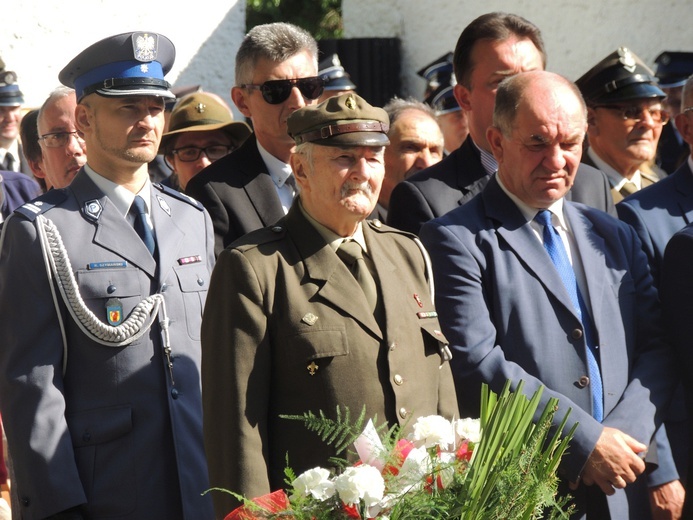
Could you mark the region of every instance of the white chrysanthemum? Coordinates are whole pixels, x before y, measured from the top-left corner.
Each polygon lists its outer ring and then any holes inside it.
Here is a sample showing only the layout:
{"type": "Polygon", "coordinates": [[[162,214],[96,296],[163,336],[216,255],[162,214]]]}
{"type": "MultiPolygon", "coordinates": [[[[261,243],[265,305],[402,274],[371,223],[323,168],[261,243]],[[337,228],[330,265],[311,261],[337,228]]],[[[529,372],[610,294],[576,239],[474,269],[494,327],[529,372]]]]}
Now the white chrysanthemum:
{"type": "Polygon", "coordinates": [[[335,494],[335,484],[330,479],[330,475],[329,471],[323,468],[317,467],[306,471],[295,479],[292,484],[293,490],[292,499],[298,496],[305,497],[310,495],[319,501],[323,501],[335,494]]]}
{"type": "Polygon", "coordinates": [[[418,418],[413,427],[413,440],[417,446],[423,446],[427,448],[438,446],[444,450],[454,445],[455,438],[454,431],[450,422],[443,417],[436,415],[432,415],[418,418]]]}
{"type": "Polygon", "coordinates": [[[362,499],[365,506],[369,507],[378,503],[383,497],[385,488],[385,484],[382,476],[376,467],[368,465],[359,465],[361,466],[349,467],[335,479],[335,487],[342,501],[349,505],[359,504],[362,499]]]}
{"type": "Polygon", "coordinates": [[[480,440],[481,435],[480,428],[480,423],[479,419],[465,418],[454,421],[455,431],[459,442],[466,440],[477,444],[480,440]]]}

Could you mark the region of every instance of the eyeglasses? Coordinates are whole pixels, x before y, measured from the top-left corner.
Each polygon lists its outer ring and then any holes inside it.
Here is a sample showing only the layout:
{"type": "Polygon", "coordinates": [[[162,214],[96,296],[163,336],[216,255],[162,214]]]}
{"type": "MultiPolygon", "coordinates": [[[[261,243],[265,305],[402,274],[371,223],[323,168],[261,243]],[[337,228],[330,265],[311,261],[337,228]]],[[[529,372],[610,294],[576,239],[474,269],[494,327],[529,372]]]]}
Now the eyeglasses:
{"type": "Polygon", "coordinates": [[[298,88],[302,95],[308,99],[318,99],[324,90],[324,81],[320,76],[294,79],[274,80],[267,81],[261,84],[242,84],[241,87],[252,90],[260,90],[263,98],[268,104],[279,104],[287,100],[291,94],[293,87],[298,88]]]}
{"type": "Polygon", "coordinates": [[[618,105],[599,105],[594,108],[604,108],[619,111],[622,119],[628,121],[639,122],[643,120],[642,116],[644,112],[648,112],[650,116],[655,123],[659,123],[666,124],[669,120],[670,116],[669,112],[660,108],[648,107],[637,105],[630,105],[626,106],[618,105]]]}
{"type": "Polygon", "coordinates": [[[76,131],[72,132],[57,132],[45,134],[39,137],[38,141],[43,141],[46,147],[51,148],[59,148],[67,146],[71,140],[71,136],[75,138],[80,146],[83,146],[85,142],[76,131]]]}
{"type": "Polygon", "coordinates": [[[693,111],[693,106],[689,106],[682,109],[681,113],[687,113],[693,111]]]}
{"type": "Polygon", "coordinates": [[[233,149],[233,147],[224,145],[214,145],[202,148],[191,146],[175,149],[171,152],[177,155],[180,160],[184,162],[192,162],[198,160],[203,152],[210,161],[215,161],[229,154],[233,149]]]}

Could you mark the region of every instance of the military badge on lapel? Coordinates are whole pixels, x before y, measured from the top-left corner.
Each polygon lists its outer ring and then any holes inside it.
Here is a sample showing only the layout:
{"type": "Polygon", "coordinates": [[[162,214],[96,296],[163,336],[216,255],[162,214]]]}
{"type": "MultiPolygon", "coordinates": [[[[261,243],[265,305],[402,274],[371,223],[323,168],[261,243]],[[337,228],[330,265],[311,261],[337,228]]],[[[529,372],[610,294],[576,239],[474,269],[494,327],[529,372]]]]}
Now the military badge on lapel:
{"type": "Polygon", "coordinates": [[[106,303],[107,317],[108,323],[112,326],[117,326],[121,324],[123,320],[123,309],[122,304],[120,300],[116,298],[111,298],[106,303]]]}

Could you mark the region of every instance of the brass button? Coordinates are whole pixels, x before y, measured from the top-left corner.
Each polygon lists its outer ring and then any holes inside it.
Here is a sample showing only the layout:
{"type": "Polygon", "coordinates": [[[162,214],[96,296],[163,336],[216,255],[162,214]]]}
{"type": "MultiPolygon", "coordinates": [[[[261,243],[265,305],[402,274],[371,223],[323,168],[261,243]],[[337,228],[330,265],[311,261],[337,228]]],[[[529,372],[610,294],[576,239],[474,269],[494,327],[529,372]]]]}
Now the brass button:
{"type": "Polygon", "coordinates": [[[402,385],[404,381],[401,375],[397,374],[394,377],[394,381],[396,385],[402,385]]]}
{"type": "Polygon", "coordinates": [[[389,349],[391,352],[395,350],[397,346],[396,342],[391,342],[389,345],[389,349]]]}
{"type": "Polygon", "coordinates": [[[402,419],[406,419],[408,413],[407,409],[403,407],[399,409],[399,414],[402,419]]]}
{"type": "Polygon", "coordinates": [[[583,335],[583,331],[581,329],[577,328],[571,332],[571,336],[574,340],[578,340],[582,338],[583,335]]]}
{"type": "Polygon", "coordinates": [[[581,376],[578,381],[578,385],[582,388],[583,388],[587,387],[590,383],[590,380],[588,376],[581,376]]]}

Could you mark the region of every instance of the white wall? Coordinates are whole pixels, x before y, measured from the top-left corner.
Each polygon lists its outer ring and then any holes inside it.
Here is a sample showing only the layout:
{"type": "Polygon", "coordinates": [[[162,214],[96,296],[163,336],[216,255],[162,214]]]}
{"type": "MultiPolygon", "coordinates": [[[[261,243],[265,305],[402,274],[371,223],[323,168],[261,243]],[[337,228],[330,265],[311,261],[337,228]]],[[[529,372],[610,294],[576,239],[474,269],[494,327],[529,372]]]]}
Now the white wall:
{"type": "Polygon", "coordinates": [[[167,76],[168,81],[177,86],[202,84],[204,90],[217,93],[234,109],[230,96],[230,88],[233,83],[234,57],[245,33],[245,0],[200,0],[182,3],[171,0],[83,0],[76,2],[44,0],[16,0],[12,8],[4,7],[2,17],[3,29],[0,33],[0,54],[8,69],[17,72],[19,85],[25,96],[26,107],[38,107],[52,90],[59,85],[58,73],[70,60],[90,44],[109,36],[130,31],[152,31],[166,35],[175,44],[177,56],[173,69],[167,76]]]}
{"type": "Polygon", "coordinates": [[[460,33],[467,24],[479,15],[493,11],[506,11],[523,16],[538,26],[542,31],[548,56],[547,68],[575,80],[599,61],[622,45],[627,46],[652,68],[655,57],[663,50],[682,50],[693,51],[693,5],[690,0],[550,0],[426,0],[343,0],[345,37],[400,37],[402,46],[402,69],[404,94],[421,97],[426,83],[415,74],[417,70],[449,51],[453,51],[460,33]]]}

